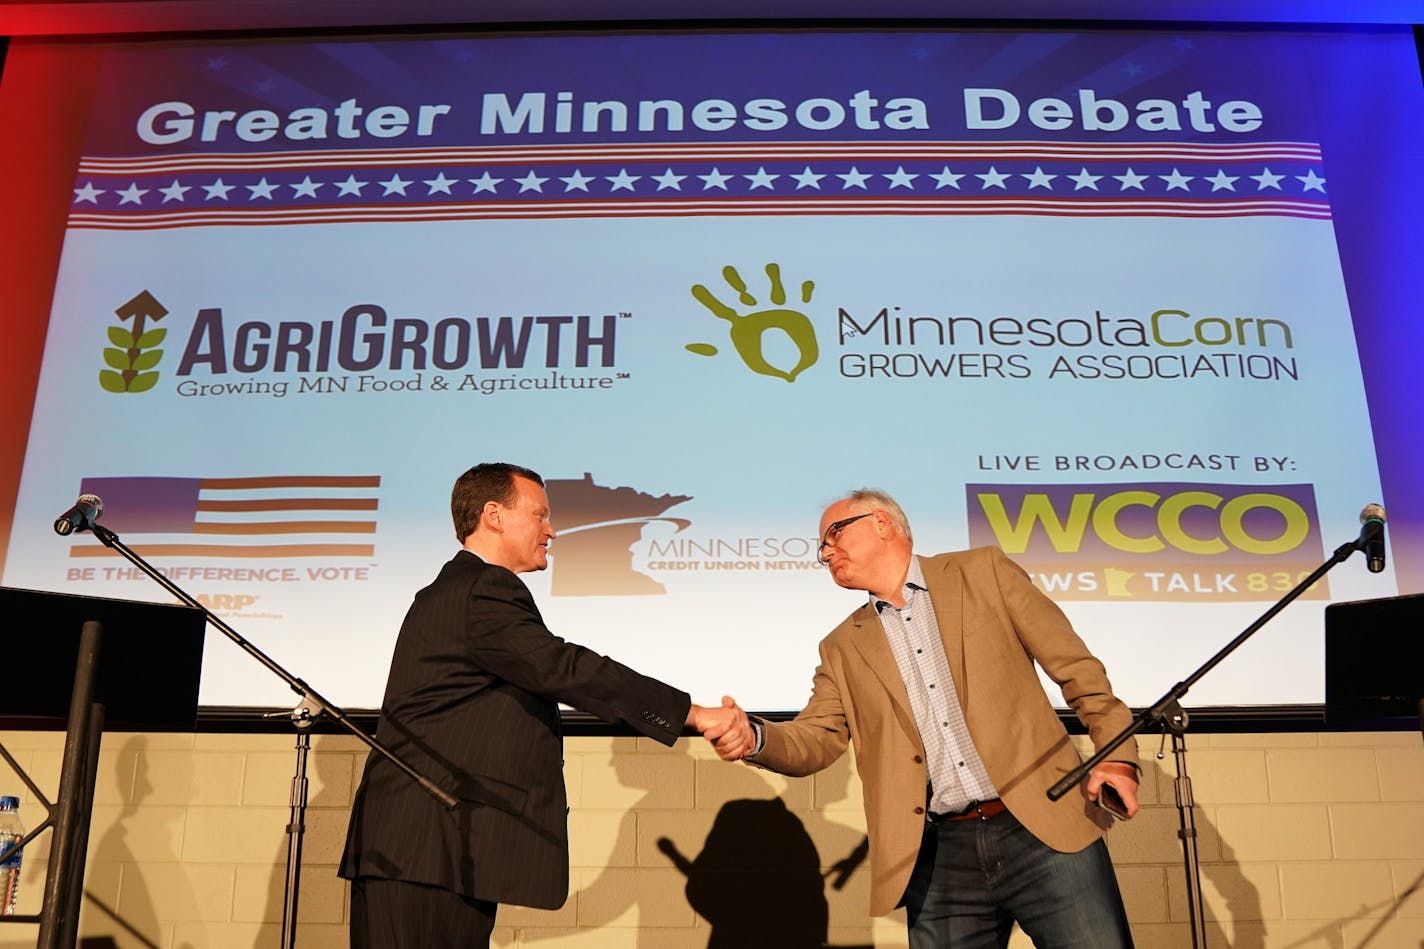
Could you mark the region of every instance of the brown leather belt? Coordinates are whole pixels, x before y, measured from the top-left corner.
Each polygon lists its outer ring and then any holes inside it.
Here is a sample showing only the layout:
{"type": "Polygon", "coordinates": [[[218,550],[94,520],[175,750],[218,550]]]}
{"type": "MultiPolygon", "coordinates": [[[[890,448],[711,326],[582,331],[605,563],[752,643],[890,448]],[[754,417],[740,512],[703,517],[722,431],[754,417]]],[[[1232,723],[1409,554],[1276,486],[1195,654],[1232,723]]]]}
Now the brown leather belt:
{"type": "Polygon", "coordinates": [[[929,814],[929,822],[936,823],[951,821],[960,821],[973,819],[988,820],[1001,814],[1007,810],[1006,805],[999,799],[974,803],[963,812],[952,814],[929,814]]]}

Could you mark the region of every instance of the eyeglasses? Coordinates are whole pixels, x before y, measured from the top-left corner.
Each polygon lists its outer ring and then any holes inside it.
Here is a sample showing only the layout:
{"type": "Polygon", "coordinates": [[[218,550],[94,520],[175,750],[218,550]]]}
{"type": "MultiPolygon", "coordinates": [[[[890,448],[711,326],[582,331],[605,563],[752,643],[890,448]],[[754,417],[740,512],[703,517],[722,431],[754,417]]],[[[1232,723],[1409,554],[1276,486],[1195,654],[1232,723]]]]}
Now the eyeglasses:
{"type": "Polygon", "coordinates": [[[827,562],[825,551],[827,547],[836,545],[840,534],[850,524],[862,518],[873,515],[876,511],[869,511],[834,522],[828,527],[820,544],[817,549],[817,561],[823,564],[827,562]]]}

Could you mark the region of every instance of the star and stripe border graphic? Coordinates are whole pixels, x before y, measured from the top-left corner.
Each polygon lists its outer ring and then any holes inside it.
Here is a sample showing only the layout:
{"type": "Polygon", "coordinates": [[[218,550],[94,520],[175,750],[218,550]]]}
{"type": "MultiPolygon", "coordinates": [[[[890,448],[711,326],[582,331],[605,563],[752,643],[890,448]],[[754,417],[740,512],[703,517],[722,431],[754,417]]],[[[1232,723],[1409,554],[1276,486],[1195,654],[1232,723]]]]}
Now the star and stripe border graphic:
{"type": "Polygon", "coordinates": [[[69,220],[72,229],[140,230],[215,225],[254,225],[515,218],[872,214],[1224,217],[1267,216],[1330,219],[1320,146],[1300,142],[1139,144],[1023,142],[987,142],[586,145],[197,154],[141,158],[84,158],[79,166],[69,220]]]}

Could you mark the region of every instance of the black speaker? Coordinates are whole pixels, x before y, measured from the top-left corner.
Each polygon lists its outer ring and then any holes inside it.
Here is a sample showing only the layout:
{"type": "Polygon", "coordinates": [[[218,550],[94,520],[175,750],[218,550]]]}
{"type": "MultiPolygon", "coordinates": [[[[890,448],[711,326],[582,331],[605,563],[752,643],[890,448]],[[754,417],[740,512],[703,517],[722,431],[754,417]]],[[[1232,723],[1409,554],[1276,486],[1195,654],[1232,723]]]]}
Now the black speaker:
{"type": "Polygon", "coordinates": [[[1415,718],[1421,715],[1421,703],[1424,699],[1424,593],[1387,598],[1331,604],[1325,610],[1325,652],[1326,718],[1331,724],[1378,723],[1388,719],[1415,718]]]}
{"type": "Polygon", "coordinates": [[[15,718],[53,719],[63,723],[70,710],[82,629],[87,621],[96,621],[103,625],[92,700],[105,706],[105,729],[190,730],[196,726],[198,693],[206,623],[203,612],[186,606],[111,599],[0,587],[0,615],[11,632],[5,636],[11,662],[0,690],[0,720],[15,718]]]}

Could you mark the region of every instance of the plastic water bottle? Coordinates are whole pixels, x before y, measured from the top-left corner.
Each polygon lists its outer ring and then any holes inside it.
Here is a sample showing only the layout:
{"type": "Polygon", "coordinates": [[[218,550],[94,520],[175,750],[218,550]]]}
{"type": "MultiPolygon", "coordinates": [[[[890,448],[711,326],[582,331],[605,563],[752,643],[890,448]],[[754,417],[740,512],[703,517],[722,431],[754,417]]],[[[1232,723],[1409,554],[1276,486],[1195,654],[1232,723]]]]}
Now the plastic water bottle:
{"type": "Polygon", "coordinates": [[[14,915],[19,887],[22,852],[14,853],[12,857],[8,852],[24,837],[25,832],[18,813],[19,799],[13,796],[0,797],[0,915],[14,915]]]}

